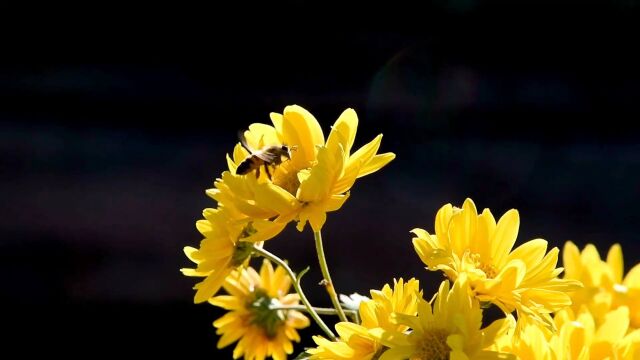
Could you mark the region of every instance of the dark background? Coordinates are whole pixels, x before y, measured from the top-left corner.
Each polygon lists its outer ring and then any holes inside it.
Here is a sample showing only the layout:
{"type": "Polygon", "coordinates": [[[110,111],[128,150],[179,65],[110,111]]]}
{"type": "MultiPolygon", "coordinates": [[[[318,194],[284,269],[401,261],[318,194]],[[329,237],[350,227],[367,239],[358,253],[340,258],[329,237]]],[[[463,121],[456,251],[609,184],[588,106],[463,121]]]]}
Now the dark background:
{"type": "MultiPolygon", "coordinates": [[[[224,156],[236,142],[236,131],[254,122],[269,122],[268,113],[299,103],[317,116],[326,134],[339,114],[347,107],[355,108],[360,118],[356,147],[384,132],[381,151],[394,151],[398,158],[382,171],[358,180],[344,208],[330,215],[323,232],[328,257],[338,291],[366,293],[397,277],[419,277],[430,294],[442,277],[424,271],[411,246],[409,230],[417,226],[432,231],[436,210],[448,201],[460,206],[466,197],[473,197],[479,209],[491,208],[496,218],[510,208],[518,208],[521,216],[519,243],[539,236],[560,247],[569,238],[581,246],[595,242],[603,254],[615,242],[622,244],[628,269],[640,260],[636,226],[640,219],[637,205],[640,200],[640,75],[638,50],[638,6],[633,0],[596,3],[571,2],[520,7],[467,1],[426,3],[425,10],[371,5],[369,9],[383,16],[377,24],[400,22],[419,29],[373,30],[360,26],[364,8],[333,5],[304,6],[303,2],[256,7],[242,3],[233,8],[206,7],[68,8],[53,7],[6,12],[0,81],[0,302],[3,310],[4,343],[26,354],[111,355],[203,355],[209,358],[231,358],[215,349],[217,338],[210,323],[222,314],[210,305],[192,305],[194,279],[182,277],[178,269],[190,265],[181,248],[198,244],[200,237],[194,226],[203,208],[216,205],[203,193],[226,166],[224,156]]],[[[289,260],[295,270],[313,265],[304,282],[314,304],[329,305],[320,287],[311,232],[298,233],[292,226],[266,246],[289,260]]],[[[307,340],[317,330],[302,332],[307,340]]]]}

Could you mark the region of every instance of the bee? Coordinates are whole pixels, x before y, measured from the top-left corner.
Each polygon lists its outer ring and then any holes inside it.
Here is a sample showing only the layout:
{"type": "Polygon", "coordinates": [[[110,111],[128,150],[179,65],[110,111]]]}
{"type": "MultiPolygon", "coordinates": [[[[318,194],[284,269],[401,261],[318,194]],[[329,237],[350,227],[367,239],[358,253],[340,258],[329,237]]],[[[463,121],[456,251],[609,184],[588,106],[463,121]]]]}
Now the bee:
{"type": "Polygon", "coordinates": [[[244,132],[239,134],[240,141],[243,147],[251,154],[245,158],[238,166],[236,170],[236,175],[244,175],[249,173],[254,170],[257,178],[260,176],[260,168],[263,167],[269,179],[271,180],[271,174],[269,168],[270,165],[278,165],[282,163],[282,158],[291,159],[291,152],[292,148],[286,145],[274,145],[266,146],[259,150],[253,151],[248,145],[244,136],[244,132]]]}

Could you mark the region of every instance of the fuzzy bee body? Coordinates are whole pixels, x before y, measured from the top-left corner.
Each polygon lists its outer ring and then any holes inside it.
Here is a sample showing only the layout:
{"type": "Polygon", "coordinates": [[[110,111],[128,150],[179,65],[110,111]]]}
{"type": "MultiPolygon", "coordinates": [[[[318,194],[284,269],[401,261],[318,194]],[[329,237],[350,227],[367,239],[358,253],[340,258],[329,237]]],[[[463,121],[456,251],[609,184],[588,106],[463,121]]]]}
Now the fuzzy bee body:
{"type": "Polygon", "coordinates": [[[244,175],[249,173],[255,171],[257,179],[259,176],[261,167],[263,167],[269,179],[271,179],[271,175],[269,169],[269,165],[278,165],[282,163],[282,157],[289,159],[291,158],[290,149],[287,145],[270,145],[256,151],[252,151],[247,145],[243,135],[241,133],[240,137],[241,143],[250,153],[238,166],[236,170],[236,175],[244,175]]]}

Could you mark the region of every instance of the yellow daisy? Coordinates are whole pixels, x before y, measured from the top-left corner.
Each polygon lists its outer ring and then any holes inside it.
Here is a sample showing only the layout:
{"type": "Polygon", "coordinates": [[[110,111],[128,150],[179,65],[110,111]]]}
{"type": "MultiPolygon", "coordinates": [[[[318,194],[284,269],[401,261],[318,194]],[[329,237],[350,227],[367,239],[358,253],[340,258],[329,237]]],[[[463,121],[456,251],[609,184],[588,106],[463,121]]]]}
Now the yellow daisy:
{"type": "Polygon", "coordinates": [[[231,156],[227,156],[229,171],[225,171],[215,184],[215,189],[210,189],[209,194],[221,204],[231,208],[247,217],[255,219],[269,219],[281,225],[297,219],[300,232],[308,221],[315,232],[319,231],[326,219],[326,213],[337,210],[342,206],[349,196],[349,191],[357,178],[370,174],[378,170],[395,158],[393,153],[377,154],[382,138],[382,134],[351,154],[358,123],[358,119],[354,110],[348,109],[343,112],[335,123],[326,141],[319,123],[308,111],[299,106],[294,105],[285,107],[283,114],[271,113],[272,126],[258,123],[250,125],[244,133],[248,146],[255,150],[268,146],[285,144],[291,148],[291,157],[270,170],[271,177],[264,170],[258,179],[253,173],[238,176],[235,169],[251,154],[238,143],[231,156]]]}
{"type": "Polygon", "coordinates": [[[264,260],[259,274],[251,267],[234,270],[227,278],[223,286],[229,295],[220,295],[212,298],[208,301],[214,305],[230,311],[226,314],[212,323],[217,329],[216,333],[221,336],[216,347],[222,348],[238,341],[233,353],[233,359],[242,357],[246,360],[258,359],[263,360],[267,357],[271,357],[276,360],[285,360],[293,351],[293,341],[299,342],[300,338],[297,330],[307,327],[310,320],[298,311],[290,310],[273,309],[273,307],[282,307],[299,305],[299,295],[294,293],[290,294],[291,281],[284,269],[279,267],[274,270],[269,260],[264,260]]]}
{"type": "Polygon", "coordinates": [[[254,244],[267,240],[279,232],[278,225],[271,222],[256,220],[251,221],[234,219],[225,208],[207,209],[203,211],[204,219],[197,222],[196,227],[205,238],[201,242],[199,248],[185,247],[184,252],[190,260],[197,264],[196,269],[188,268],[180,269],[185,276],[206,277],[203,281],[195,285],[196,293],[194,299],[195,303],[205,302],[219,290],[227,276],[236,268],[246,263],[252,253],[254,244]]]}
{"type": "Polygon", "coordinates": [[[307,350],[313,360],[365,360],[376,359],[385,349],[381,343],[369,333],[369,330],[377,328],[392,331],[402,332],[408,329],[406,325],[394,323],[391,319],[391,314],[398,313],[412,315],[416,314],[418,301],[421,297],[418,280],[412,279],[406,282],[402,279],[394,282],[393,290],[387,283],[381,290],[371,290],[372,299],[361,302],[359,309],[361,324],[357,324],[346,322],[340,322],[335,327],[339,335],[339,341],[332,342],[320,336],[314,336],[313,339],[318,346],[316,348],[307,350]]]}
{"type": "Polygon", "coordinates": [[[624,266],[621,246],[617,243],[610,248],[605,261],[602,260],[595,246],[591,244],[586,245],[581,253],[576,245],[570,241],[565,243],[563,254],[563,264],[565,268],[565,278],[579,280],[584,284],[584,288],[572,294],[573,308],[576,313],[582,305],[586,305],[598,323],[602,321],[609,310],[622,306],[626,306],[630,309],[631,327],[640,328],[640,264],[635,265],[623,278],[624,266]]]}
{"type": "Polygon", "coordinates": [[[634,360],[640,358],[640,330],[630,330],[629,308],[622,306],[605,314],[602,324],[596,325],[593,315],[583,306],[576,317],[569,308],[556,314],[555,319],[559,332],[551,338],[550,343],[554,349],[559,359],[623,359],[634,360]]]}
{"type": "Polygon", "coordinates": [[[598,327],[587,307],[583,306],[576,317],[571,309],[562,310],[556,314],[554,321],[558,330],[557,332],[552,332],[534,322],[520,320],[511,347],[507,350],[522,359],[541,360],[576,360],[605,359],[636,360],[640,355],[640,330],[629,331],[629,309],[623,306],[606,314],[603,323],[598,327]]]}
{"type": "Polygon", "coordinates": [[[506,319],[497,320],[487,327],[482,329],[482,311],[478,302],[469,295],[464,274],[453,285],[451,290],[448,281],[443,281],[435,298],[433,305],[423,299],[419,300],[417,312],[417,316],[395,313],[395,319],[398,324],[405,325],[412,330],[405,332],[375,329],[370,332],[377,336],[383,344],[389,348],[380,355],[379,360],[389,360],[408,359],[412,360],[453,359],[498,359],[513,358],[506,354],[486,349],[493,345],[497,337],[506,331],[506,327],[510,324],[506,319]]]}
{"type": "Polygon", "coordinates": [[[435,235],[430,235],[426,230],[416,229],[412,231],[416,236],[413,240],[414,248],[429,270],[442,270],[448,278],[454,281],[463,273],[467,275],[474,294],[482,302],[491,302],[507,313],[517,310],[519,316],[531,316],[535,319],[544,321],[549,327],[553,325],[549,314],[571,304],[571,300],[567,292],[575,290],[581,286],[577,280],[557,279],[563,268],[556,268],[558,257],[558,248],[553,248],[546,254],[547,242],[542,239],[530,240],[512,251],[519,228],[519,213],[513,209],[504,214],[497,223],[490,211],[486,208],[479,216],[472,200],[466,199],[461,209],[448,204],[442,207],[437,213],[435,223],[435,235]]]}
{"type": "MultiPolygon", "coordinates": [[[[524,320],[519,320],[516,333],[512,338],[511,343],[504,346],[501,349],[518,357],[518,359],[537,360],[568,360],[572,358],[558,358],[555,348],[551,347],[550,342],[551,332],[545,327],[540,326],[538,323],[524,320]]],[[[565,345],[572,346],[571,341],[565,345]]],[[[558,344],[563,346],[566,344],[558,344]]],[[[587,358],[583,360],[589,360],[587,358]]]]}

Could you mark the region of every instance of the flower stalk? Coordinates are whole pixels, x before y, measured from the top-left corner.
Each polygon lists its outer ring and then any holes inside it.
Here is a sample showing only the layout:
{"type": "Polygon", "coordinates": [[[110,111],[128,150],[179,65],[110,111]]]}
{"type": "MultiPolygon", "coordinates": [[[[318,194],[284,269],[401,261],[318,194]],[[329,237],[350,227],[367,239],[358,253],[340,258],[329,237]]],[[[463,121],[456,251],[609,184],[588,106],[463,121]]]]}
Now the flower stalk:
{"type": "Polygon", "coordinates": [[[322,285],[324,286],[330,298],[333,305],[337,312],[337,314],[341,321],[348,322],[346,315],[340,304],[337,293],[333,284],[329,271],[325,256],[323,247],[321,231],[314,231],[314,237],[318,259],[322,273],[323,277],[322,285]]]}
{"type": "Polygon", "coordinates": [[[261,247],[254,246],[254,253],[270,260],[285,269],[285,270],[291,279],[293,287],[300,297],[300,301],[304,304],[305,309],[323,331],[332,341],[336,341],[336,336],[324,322],[320,317],[317,311],[310,303],[303,291],[300,283],[301,277],[305,274],[308,269],[303,271],[297,276],[284,260],[261,247]]]}
{"type": "MultiPolygon", "coordinates": [[[[292,310],[299,311],[308,312],[307,306],[301,305],[292,305],[290,306],[271,306],[270,309],[273,310],[292,310]]],[[[320,315],[337,315],[337,310],[333,308],[315,307],[313,309],[320,315]]],[[[347,309],[344,310],[345,314],[354,318],[357,319],[358,314],[358,310],[351,310],[347,309]]]]}

